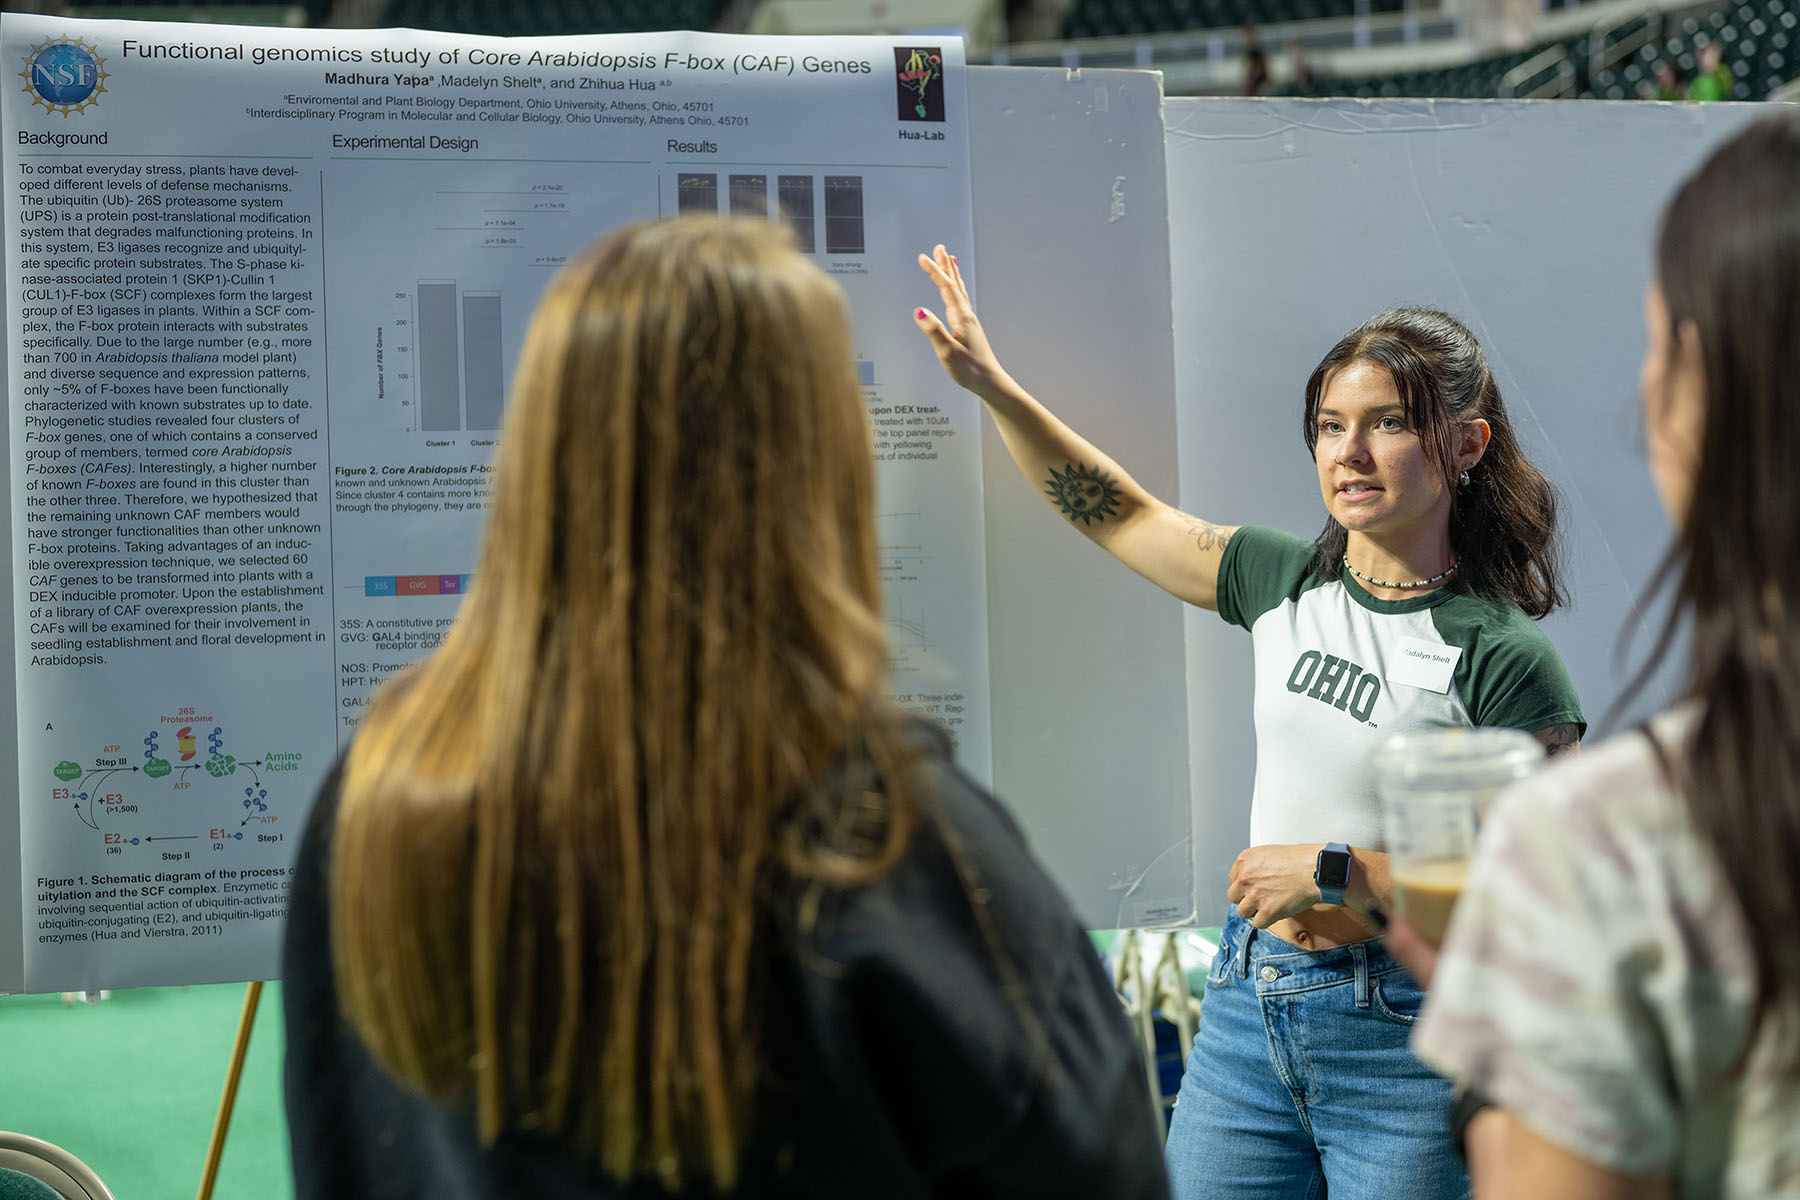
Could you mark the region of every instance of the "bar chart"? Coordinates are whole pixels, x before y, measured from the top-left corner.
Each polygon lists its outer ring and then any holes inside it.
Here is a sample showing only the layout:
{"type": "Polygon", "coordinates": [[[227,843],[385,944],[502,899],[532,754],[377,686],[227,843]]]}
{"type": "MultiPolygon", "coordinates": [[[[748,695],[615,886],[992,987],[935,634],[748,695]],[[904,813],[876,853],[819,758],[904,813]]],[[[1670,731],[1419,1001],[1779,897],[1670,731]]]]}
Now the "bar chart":
{"type": "Polygon", "coordinates": [[[504,397],[504,374],[502,332],[502,299],[499,291],[467,288],[458,280],[424,279],[417,281],[414,296],[419,427],[422,432],[489,432],[499,430],[504,397]]]}

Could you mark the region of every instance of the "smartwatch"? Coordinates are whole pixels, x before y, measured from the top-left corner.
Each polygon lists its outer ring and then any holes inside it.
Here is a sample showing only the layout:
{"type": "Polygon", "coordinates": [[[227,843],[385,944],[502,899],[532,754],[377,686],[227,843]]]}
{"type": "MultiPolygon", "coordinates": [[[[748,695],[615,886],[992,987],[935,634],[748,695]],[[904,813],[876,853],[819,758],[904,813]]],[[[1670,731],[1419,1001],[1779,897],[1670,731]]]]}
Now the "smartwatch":
{"type": "Polygon", "coordinates": [[[1349,847],[1344,843],[1330,842],[1318,854],[1313,878],[1318,888],[1320,903],[1342,904],[1350,879],[1351,857],[1349,847]]]}

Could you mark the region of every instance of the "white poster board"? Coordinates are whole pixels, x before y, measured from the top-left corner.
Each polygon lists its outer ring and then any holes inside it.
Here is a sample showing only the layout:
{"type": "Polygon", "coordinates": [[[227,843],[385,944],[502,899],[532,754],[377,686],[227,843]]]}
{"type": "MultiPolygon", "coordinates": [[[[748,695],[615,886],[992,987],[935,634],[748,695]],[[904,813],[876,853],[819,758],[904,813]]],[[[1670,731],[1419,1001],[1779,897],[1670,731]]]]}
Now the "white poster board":
{"type": "MultiPolygon", "coordinates": [[[[1560,488],[1573,604],[1542,623],[1570,669],[1590,723],[1606,715],[1656,625],[1650,619],[1633,658],[1615,657],[1619,633],[1647,603],[1644,591],[1670,535],[1644,461],[1635,385],[1644,341],[1640,299],[1650,276],[1655,222],[1676,181],[1761,106],[1583,102],[1176,100],[1166,105],[1183,508],[1213,521],[1272,525],[1311,538],[1323,524],[1323,508],[1300,428],[1304,384],[1313,367],[1342,334],[1386,306],[1421,303],[1457,314],[1480,338],[1526,451],[1560,488]]],[[[1224,918],[1226,871],[1247,840],[1253,766],[1249,637],[1199,610],[1188,618],[1188,668],[1199,891],[1208,924],[1224,918]]],[[[1665,670],[1617,725],[1666,704],[1674,673],[1665,670]]]]}
{"type": "MultiPolygon", "coordinates": [[[[996,786],[1090,928],[1188,923],[1193,912],[1185,671],[1180,651],[1183,606],[1086,541],[1015,468],[991,421],[983,420],[996,786]]],[[[1143,72],[981,67],[970,72],[981,317],[1007,368],[1159,495],[1177,494],[1168,199],[1163,184],[1162,98],[1158,76],[1143,72]]]]}
{"type": "Polygon", "coordinates": [[[785,221],[850,298],[879,462],[880,528],[896,690],[952,727],[968,770],[990,776],[986,576],[977,413],[944,401],[948,386],[904,313],[929,293],[910,256],[933,237],[971,244],[967,106],[960,44],[883,38],[763,39],[689,33],[506,41],[427,33],[82,22],[7,14],[0,48],[27,82],[4,96],[10,509],[17,810],[0,818],[16,841],[16,953],[0,956],[0,989],[51,990],[268,978],[273,973],[294,846],[314,788],[378,682],[435,644],[468,584],[499,415],[527,317],[550,274],[600,232],[632,220],[701,209],[785,221]]]}

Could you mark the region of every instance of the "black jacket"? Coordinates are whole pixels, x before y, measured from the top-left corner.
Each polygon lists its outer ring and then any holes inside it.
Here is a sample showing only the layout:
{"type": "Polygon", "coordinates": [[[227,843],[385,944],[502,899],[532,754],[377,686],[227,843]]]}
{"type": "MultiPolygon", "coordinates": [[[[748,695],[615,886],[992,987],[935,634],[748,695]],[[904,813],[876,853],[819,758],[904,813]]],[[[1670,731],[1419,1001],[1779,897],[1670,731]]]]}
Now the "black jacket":
{"type": "MultiPolygon", "coordinates": [[[[1098,1200],[1165,1200],[1160,1134],[1128,1025],[1083,930],[998,803],[951,765],[943,738],[932,732],[926,778],[937,794],[898,867],[877,883],[832,897],[799,953],[797,932],[771,937],[763,1058],[766,1077],[736,1196],[762,1198],[1032,1197],[1098,1200]],[[942,835],[947,827],[978,876],[995,926],[1059,1063],[1048,1070],[1028,1045],[1016,1008],[1005,994],[942,835]]],[[[336,770],[321,790],[300,851],[283,954],[287,1104],[298,1200],[498,1200],[650,1200],[667,1195],[649,1182],[624,1188],[554,1145],[522,1137],[483,1149],[467,1115],[409,1094],[378,1069],[340,1015],[332,976],[326,882],[338,792],[336,770]]]]}

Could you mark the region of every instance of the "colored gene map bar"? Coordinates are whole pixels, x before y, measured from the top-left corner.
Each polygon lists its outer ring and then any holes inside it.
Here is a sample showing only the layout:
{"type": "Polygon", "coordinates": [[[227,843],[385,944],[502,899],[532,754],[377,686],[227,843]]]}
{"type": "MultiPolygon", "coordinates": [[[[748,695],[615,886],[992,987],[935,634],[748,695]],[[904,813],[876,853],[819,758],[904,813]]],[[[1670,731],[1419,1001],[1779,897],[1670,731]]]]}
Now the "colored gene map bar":
{"type": "Polygon", "coordinates": [[[467,591],[471,576],[467,574],[451,575],[368,576],[364,578],[364,594],[368,597],[446,595],[460,595],[467,591]]]}

